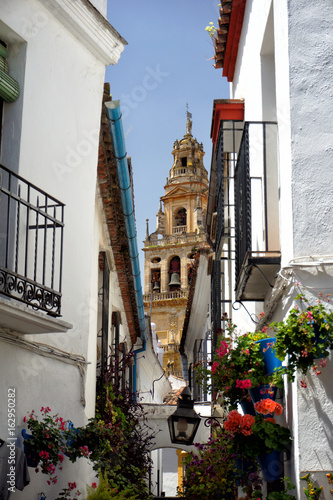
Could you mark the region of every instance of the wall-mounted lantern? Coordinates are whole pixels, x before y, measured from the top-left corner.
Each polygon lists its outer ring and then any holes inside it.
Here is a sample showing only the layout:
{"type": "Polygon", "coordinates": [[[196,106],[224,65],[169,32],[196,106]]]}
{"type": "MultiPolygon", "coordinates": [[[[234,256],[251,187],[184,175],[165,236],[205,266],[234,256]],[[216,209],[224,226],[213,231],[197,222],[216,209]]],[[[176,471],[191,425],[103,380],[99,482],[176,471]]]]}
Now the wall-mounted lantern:
{"type": "Polygon", "coordinates": [[[191,445],[192,444],[196,433],[200,423],[200,418],[193,408],[194,402],[191,398],[191,393],[189,388],[185,386],[177,403],[177,409],[173,414],[169,416],[168,420],[171,442],[177,444],[191,445]]]}

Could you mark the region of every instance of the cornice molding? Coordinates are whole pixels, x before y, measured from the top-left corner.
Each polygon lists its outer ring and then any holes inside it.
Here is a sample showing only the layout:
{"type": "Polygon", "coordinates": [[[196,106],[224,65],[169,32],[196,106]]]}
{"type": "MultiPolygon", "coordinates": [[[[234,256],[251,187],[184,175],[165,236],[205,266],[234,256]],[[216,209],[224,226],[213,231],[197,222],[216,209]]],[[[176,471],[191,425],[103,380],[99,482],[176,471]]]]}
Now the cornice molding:
{"type": "Polygon", "coordinates": [[[99,59],[106,65],[116,64],[127,42],[112,26],[96,8],[87,0],[46,0],[43,4],[75,37],[99,59]]]}

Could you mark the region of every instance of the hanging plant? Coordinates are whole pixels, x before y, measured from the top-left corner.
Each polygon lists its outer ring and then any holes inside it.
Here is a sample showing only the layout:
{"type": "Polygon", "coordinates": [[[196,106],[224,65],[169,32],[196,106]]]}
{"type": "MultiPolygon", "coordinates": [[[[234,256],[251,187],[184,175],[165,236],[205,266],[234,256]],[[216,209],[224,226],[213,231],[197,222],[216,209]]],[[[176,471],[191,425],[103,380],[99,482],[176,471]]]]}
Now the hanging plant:
{"type": "MultiPolygon", "coordinates": [[[[288,366],[275,373],[274,378],[275,383],[279,386],[283,386],[283,375],[287,373],[289,381],[294,381],[298,369],[305,376],[311,367],[316,375],[321,375],[321,370],[326,364],[326,358],[333,347],[333,311],[329,310],[321,294],[318,301],[315,305],[310,305],[308,301],[303,294],[299,294],[295,299],[298,303],[290,312],[286,320],[279,322],[274,322],[270,326],[274,330],[276,338],[276,342],[274,347],[276,356],[282,361],[288,356],[288,366]]],[[[306,386],[306,382],[303,380],[300,385],[306,386]]]]}

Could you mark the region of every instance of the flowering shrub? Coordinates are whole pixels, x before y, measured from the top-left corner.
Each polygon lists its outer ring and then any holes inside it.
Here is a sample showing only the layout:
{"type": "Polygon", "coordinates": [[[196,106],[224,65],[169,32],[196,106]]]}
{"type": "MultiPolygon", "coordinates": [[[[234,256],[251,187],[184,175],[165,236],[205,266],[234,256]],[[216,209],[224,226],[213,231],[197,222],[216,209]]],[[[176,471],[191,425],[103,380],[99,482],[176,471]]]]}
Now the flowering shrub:
{"type": "MultiPolygon", "coordinates": [[[[108,369],[104,372],[105,378],[99,381],[95,418],[90,419],[86,426],[68,429],[65,420],[57,415],[51,416],[49,407],[41,408],[42,419],[36,417],[34,409],[24,420],[27,424],[32,434],[25,437],[26,454],[42,464],[35,469],[49,475],[47,484],[53,484],[57,483],[56,468],[62,469],[62,463],[65,454],[73,462],[82,457],[89,458],[93,463],[93,467],[97,473],[102,472],[103,484],[93,483],[89,494],[93,494],[94,490],[101,492],[100,496],[91,497],[100,500],[109,498],[135,500],[148,500],[152,498],[148,490],[147,480],[151,466],[150,452],[152,440],[154,436],[151,429],[144,422],[144,408],[134,400],[133,393],[127,390],[121,391],[119,387],[120,377],[115,377],[115,371],[120,372],[119,361],[115,355],[115,360],[111,359],[108,369]],[[107,492],[102,491],[106,480],[107,492]]],[[[62,498],[77,499],[80,495],[80,491],[76,489],[76,483],[72,482],[60,492],[57,500],[62,498]]],[[[130,352],[121,359],[123,371],[134,354],[130,352]]]]}
{"type": "MultiPolygon", "coordinates": [[[[250,472],[246,471],[242,476],[236,465],[232,442],[233,438],[232,434],[226,432],[222,429],[218,429],[215,436],[210,437],[207,444],[202,444],[196,443],[197,453],[190,453],[186,459],[186,469],[182,488],[178,492],[178,496],[187,499],[200,500],[204,500],[216,498],[228,498],[229,494],[231,498],[235,498],[235,473],[241,479],[244,485],[250,472]]],[[[258,478],[255,465],[251,470],[253,481],[258,478]]]]}
{"type": "MultiPolygon", "coordinates": [[[[325,359],[318,360],[318,358],[326,358],[329,354],[329,350],[333,348],[333,311],[327,309],[326,303],[330,300],[328,296],[324,299],[321,293],[317,304],[313,305],[309,305],[308,301],[303,294],[299,294],[296,299],[299,303],[290,312],[286,320],[281,322],[275,322],[270,325],[275,331],[276,338],[275,351],[277,357],[283,361],[288,354],[288,367],[285,367],[274,375],[274,381],[276,385],[280,386],[284,385],[282,375],[287,374],[290,381],[295,379],[296,371],[299,370],[304,376],[311,367],[316,376],[321,374],[321,369],[325,367],[326,363],[325,359]]],[[[306,387],[306,382],[302,379],[301,386],[306,387]]]]}

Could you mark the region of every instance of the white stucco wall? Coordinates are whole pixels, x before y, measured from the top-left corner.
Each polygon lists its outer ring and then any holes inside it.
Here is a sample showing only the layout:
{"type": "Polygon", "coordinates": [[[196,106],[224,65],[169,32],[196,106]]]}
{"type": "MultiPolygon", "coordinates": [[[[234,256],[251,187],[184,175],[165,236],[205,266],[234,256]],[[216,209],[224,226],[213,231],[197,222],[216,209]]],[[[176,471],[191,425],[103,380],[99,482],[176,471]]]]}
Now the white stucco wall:
{"type": "MultiPolygon", "coordinates": [[[[28,350],[17,341],[10,344],[2,339],[0,352],[1,380],[0,435],[4,440],[7,436],[7,388],[16,388],[16,425],[17,445],[22,446],[21,432],[23,416],[33,409],[38,413],[41,406],[50,406],[53,413],[73,421],[75,426],[83,425],[94,413],[95,401],[97,320],[98,306],[98,254],[100,249],[109,245],[100,211],[101,204],[96,203],[96,184],[99,134],[105,65],[117,60],[110,49],[109,59],[106,53],[111,46],[106,21],[86,2],[77,2],[75,6],[65,0],[58,9],[52,4],[31,0],[14,0],[1,3],[0,38],[8,44],[9,73],[20,83],[20,96],[14,104],[4,104],[4,121],[2,141],[1,163],[17,172],[23,177],[65,204],[65,222],[63,254],[62,319],[73,326],[67,333],[31,335],[19,334],[19,339],[25,342],[38,342],[62,350],[65,357],[68,353],[82,356],[87,362],[85,378],[81,378],[77,365],[60,358],[62,353],[55,359],[28,350]],[[95,12],[95,22],[102,28],[99,33],[90,33],[88,28],[91,9],[95,12]],[[67,5],[82,14],[76,27],[76,11],[66,14],[67,5]],[[100,42],[104,49],[97,49],[100,42]]],[[[37,498],[39,492],[43,491],[52,499],[68,481],[76,481],[82,492],[95,475],[82,459],[72,466],[65,458],[65,466],[57,485],[50,488],[46,485],[46,476],[29,469],[31,482],[24,491],[13,494],[13,499],[37,498]]],[[[111,269],[110,314],[113,308],[123,312],[122,335],[126,336],[127,328],[119,286],[115,273],[111,269]]],[[[107,0],[95,1],[96,6],[105,12],[107,0]]]]}
{"type": "Polygon", "coordinates": [[[332,9],[327,9],[327,2],[323,0],[316,2],[316,10],[308,17],[309,2],[303,0],[299,2],[288,0],[289,18],[288,24],[289,34],[291,123],[292,143],[292,183],[294,238],[294,256],[331,254],[333,243],[333,205],[329,202],[332,194],[333,172],[333,148],[332,143],[333,89],[332,85],[333,71],[331,60],[333,45],[332,26],[333,16],[332,9]]]}
{"type": "MultiPolygon", "coordinates": [[[[333,15],[325,0],[318,1],[312,14],[311,2],[304,0],[247,0],[243,28],[241,36],[234,79],[231,89],[232,98],[245,98],[245,120],[265,120],[268,112],[278,121],[279,231],[281,250],[281,267],[289,266],[287,271],[292,273],[290,282],[286,282],[282,298],[277,304],[272,320],[279,321],[286,318],[296,292],[292,282],[300,282],[305,287],[307,296],[311,303],[315,303],[319,292],[332,293],[333,288],[332,249],[332,199],[333,170],[332,139],[331,135],[333,95],[331,57],[333,45],[332,27],[333,15]],[[306,265],[312,255],[319,256],[322,262],[315,258],[313,264],[306,265]]],[[[301,389],[299,381],[286,387],[285,397],[287,421],[293,436],[292,460],[286,463],[286,472],[297,485],[297,498],[303,498],[302,488],[306,484],[299,481],[299,474],[311,471],[318,484],[324,486],[323,498],[331,498],[325,474],[333,470],[332,439],[333,407],[330,381],[332,377],[332,362],[330,358],[320,377],[309,375],[307,389],[301,389]]],[[[239,313],[233,313],[234,323],[238,323],[239,313]]]]}

